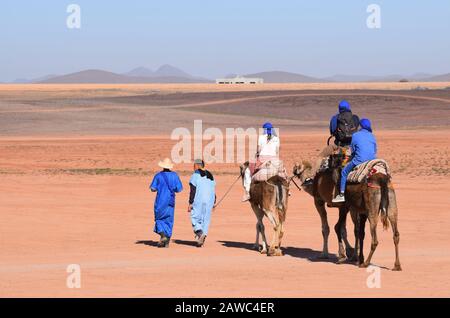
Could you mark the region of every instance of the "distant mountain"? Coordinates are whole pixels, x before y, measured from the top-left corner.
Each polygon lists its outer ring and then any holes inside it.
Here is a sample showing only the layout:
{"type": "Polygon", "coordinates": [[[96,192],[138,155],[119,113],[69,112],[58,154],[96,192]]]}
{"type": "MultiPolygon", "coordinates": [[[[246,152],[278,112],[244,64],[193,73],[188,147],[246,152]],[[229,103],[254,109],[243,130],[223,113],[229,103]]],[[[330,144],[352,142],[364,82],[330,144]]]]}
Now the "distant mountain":
{"type": "Polygon", "coordinates": [[[196,78],[188,73],[180,69],[170,65],[166,64],[161,66],[155,71],[153,71],[145,67],[138,67],[128,72],[123,74],[127,76],[148,77],[175,77],[192,78],[196,78]]]}
{"type": "Polygon", "coordinates": [[[171,76],[144,77],[134,76],[129,76],[106,71],[100,70],[87,70],[78,72],[51,78],[46,80],[40,81],[40,83],[96,83],[100,84],[127,83],[192,83],[209,82],[196,79],[192,79],[183,77],[171,76]]]}
{"type": "MultiPolygon", "coordinates": [[[[211,80],[199,77],[195,77],[188,73],[178,68],[167,64],[161,66],[155,71],[145,67],[138,67],[123,74],[119,74],[102,70],[97,70],[93,69],[64,75],[56,75],[52,74],[37,78],[31,79],[19,78],[10,83],[211,83],[211,80]]],[[[318,78],[290,72],[280,71],[268,71],[244,75],[244,77],[254,77],[263,78],[265,83],[309,83],[332,82],[397,82],[401,80],[406,80],[411,82],[418,81],[423,81],[450,82],[450,73],[439,75],[433,75],[425,73],[418,73],[407,75],[402,75],[396,74],[384,76],[359,75],[339,74],[322,78],[318,78]]],[[[225,78],[236,77],[236,74],[229,74],[225,78]]]]}
{"type": "Polygon", "coordinates": [[[324,80],[336,82],[357,82],[372,81],[377,78],[375,76],[359,75],[338,74],[337,74],[335,75],[323,78],[324,80]]]}
{"type": "Polygon", "coordinates": [[[22,84],[39,82],[44,81],[57,76],[58,75],[50,74],[52,75],[48,75],[32,79],[18,78],[11,82],[12,83],[22,84]]]}
{"type": "Polygon", "coordinates": [[[123,74],[124,75],[128,76],[147,77],[151,77],[155,76],[155,72],[145,67],[138,67],[128,72],[123,74]]]}
{"type": "Polygon", "coordinates": [[[263,78],[265,83],[311,83],[324,82],[325,80],[304,75],[300,74],[281,71],[270,71],[266,72],[263,72],[251,74],[244,75],[244,77],[250,77],[263,78]]]}
{"type": "Polygon", "coordinates": [[[41,83],[121,83],[128,80],[128,76],[121,75],[114,73],[101,70],[87,70],[65,75],[55,77],[41,81],[41,83]]]}
{"type": "Polygon", "coordinates": [[[17,84],[21,84],[27,83],[31,82],[27,79],[23,78],[19,78],[14,80],[10,83],[17,84]]]}
{"type": "Polygon", "coordinates": [[[177,77],[194,78],[193,76],[176,67],[166,64],[167,65],[163,65],[156,70],[154,74],[156,75],[154,76],[160,76],[164,77],[171,76],[177,77]]]}
{"type": "Polygon", "coordinates": [[[170,65],[166,64],[161,66],[155,71],[153,71],[145,67],[138,67],[126,73],[122,74],[123,75],[137,77],[160,78],[175,78],[179,80],[180,78],[186,79],[183,81],[192,82],[212,82],[211,80],[204,78],[194,76],[180,69],[170,65]]]}
{"type": "Polygon", "coordinates": [[[405,78],[409,79],[411,78],[400,75],[395,74],[393,75],[382,76],[360,75],[339,74],[328,77],[327,77],[323,79],[335,82],[396,82],[400,80],[405,78]]]}
{"type": "Polygon", "coordinates": [[[411,78],[410,77],[397,74],[393,74],[391,75],[375,77],[373,80],[366,81],[369,82],[397,82],[401,80],[406,79],[410,81],[411,81],[415,80],[411,78]]]}
{"type": "Polygon", "coordinates": [[[431,77],[432,75],[425,73],[416,73],[411,75],[405,75],[395,74],[383,76],[359,75],[339,74],[324,78],[324,80],[339,82],[397,82],[403,79],[407,79],[409,81],[419,81],[423,80],[428,77],[431,77]]]}
{"type": "Polygon", "coordinates": [[[410,76],[409,78],[411,78],[419,80],[435,76],[432,74],[420,72],[419,73],[415,73],[410,76]]]}
{"type": "Polygon", "coordinates": [[[51,74],[47,75],[30,80],[30,82],[40,82],[51,79],[52,78],[59,76],[59,75],[54,74],[51,74]]]}
{"type": "Polygon", "coordinates": [[[439,75],[438,75],[430,77],[424,79],[424,81],[433,82],[450,82],[450,73],[445,74],[439,75]]]}

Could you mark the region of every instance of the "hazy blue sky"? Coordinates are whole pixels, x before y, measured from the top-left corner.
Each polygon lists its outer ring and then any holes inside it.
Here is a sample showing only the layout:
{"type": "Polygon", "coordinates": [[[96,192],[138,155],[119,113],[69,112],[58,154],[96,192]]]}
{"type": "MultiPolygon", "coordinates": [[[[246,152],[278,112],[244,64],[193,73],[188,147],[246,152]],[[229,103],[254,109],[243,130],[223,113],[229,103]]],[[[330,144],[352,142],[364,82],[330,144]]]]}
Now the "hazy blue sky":
{"type": "Polygon", "coordinates": [[[130,0],[126,1],[88,0],[57,1],[53,0],[30,1],[20,0],[1,0],[0,5],[0,81],[8,81],[17,78],[31,78],[49,74],[60,74],[92,68],[123,72],[140,65],[154,68],[167,63],[177,66],[193,74],[212,78],[232,73],[242,74],[268,70],[284,70],[315,76],[326,76],[339,73],[380,75],[385,74],[427,72],[436,74],[450,72],[450,1],[396,0],[347,0],[343,1],[329,0],[290,1],[240,0],[215,1],[211,0],[130,0]],[[66,24],[66,8],[71,2],[81,5],[81,29],[67,29],[66,24]],[[367,6],[373,2],[381,6],[381,29],[370,29],[366,27],[367,6]]]}

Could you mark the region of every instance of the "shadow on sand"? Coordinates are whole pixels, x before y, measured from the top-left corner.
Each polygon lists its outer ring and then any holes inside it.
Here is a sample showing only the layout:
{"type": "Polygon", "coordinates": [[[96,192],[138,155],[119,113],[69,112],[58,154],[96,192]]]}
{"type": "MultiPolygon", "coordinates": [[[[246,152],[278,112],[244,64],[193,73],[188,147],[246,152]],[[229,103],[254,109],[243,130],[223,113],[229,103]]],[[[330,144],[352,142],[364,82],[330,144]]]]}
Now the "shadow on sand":
{"type": "Polygon", "coordinates": [[[135,244],[141,244],[154,247],[157,247],[158,242],[157,241],[147,240],[138,240],[140,241],[136,241],[135,244]]]}
{"type": "Polygon", "coordinates": [[[194,241],[191,241],[175,239],[175,240],[172,241],[176,244],[190,246],[192,246],[196,247],[197,245],[198,244],[194,241]]]}
{"type": "MultiPolygon", "coordinates": [[[[336,263],[337,260],[337,256],[333,254],[330,254],[328,259],[320,259],[321,251],[313,250],[309,248],[287,247],[282,247],[282,252],[287,255],[298,258],[305,259],[311,262],[325,262],[336,263]]],[[[250,243],[239,242],[233,241],[217,241],[226,247],[246,249],[257,252],[254,248],[254,244],[250,243]]]]}

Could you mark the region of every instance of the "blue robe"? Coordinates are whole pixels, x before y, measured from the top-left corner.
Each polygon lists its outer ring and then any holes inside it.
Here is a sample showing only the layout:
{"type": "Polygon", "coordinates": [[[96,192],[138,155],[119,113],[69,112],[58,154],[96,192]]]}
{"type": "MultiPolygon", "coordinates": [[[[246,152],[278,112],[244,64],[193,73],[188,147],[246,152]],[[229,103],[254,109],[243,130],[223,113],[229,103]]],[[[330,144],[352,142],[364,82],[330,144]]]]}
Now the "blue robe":
{"type": "Polygon", "coordinates": [[[163,171],[156,174],[150,186],[150,190],[158,192],[154,204],[154,209],[155,221],[154,232],[159,234],[162,233],[167,237],[172,237],[172,232],[174,220],[175,198],[175,193],[182,191],[182,184],[177,173],[170,171],[163,171]],[[168,185],[165,181],[163,174],[167,176],[168,185]],[[173,191],[173,198],[171,192],[169,188],[173,191]]]}
{"type": "Polygon", "coordinates": [[[190,184],[196,187],[195,197],[192,204],[191,215],[191,220],[194,232],[201,230],[207,236],[210,223],[211,216],[211,212],[213,208],[215,201],[215,181],[210,179],[205,176],[202,177],[198,170],[190,177],[190,184]]]}
{"type": "Polygon", "coordinates": [[[340,190],[341,193],[345,191],[348,174],[357,166],[367,161],[376,159],[377,155],[377,143],[375,138],[373,134],[369,131],[365,129],[361,129],[361,130],[353,134],[352,139],[351,145],[352,153],[352,159],[344,168],[341,173],[340,190]]]}

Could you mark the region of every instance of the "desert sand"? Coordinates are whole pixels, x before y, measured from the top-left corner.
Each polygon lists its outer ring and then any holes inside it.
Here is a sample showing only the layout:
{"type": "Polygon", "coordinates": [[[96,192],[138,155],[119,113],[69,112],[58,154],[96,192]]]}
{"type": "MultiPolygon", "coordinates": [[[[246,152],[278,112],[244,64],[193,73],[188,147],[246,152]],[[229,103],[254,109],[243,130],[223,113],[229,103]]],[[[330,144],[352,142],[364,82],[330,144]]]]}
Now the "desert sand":
{"type": "MultiPolygon", "coordinates": [[[[449,212],[450,90],[382,90],[379,84],[356,90],[351,87],[294,87],[244,91],[228,88],[228,92],[192,88],[189,84],[168,92],[157,86],[140,90],[132,85],[110,86],[41,85],[0,85],[0,200],[1,204],[0,241],[0,296],[59,297],[310,297],[450,297],[450,219],[449,212]],[[282,140],[282,157],[289,169],[297,160],[313,158],[327,141],[327,120],[336,110],[337,101],[346,96],[359,116],[372,118],[379,144],[379,154],[392,165],[399,208],[400,254],[403,272],[392,272],[394,249],[391,231],[378,230],[380,242],[372,263],[381,271],[381,288],[367,288],[366,280],[372,274],[351,264],[336,265],[337,242],[334,232],[330,234],[331,260],[317,260],[322,244],[320,221],[310,196],[292,188],[282,246],[285,256],[267,257],[252,249],[255,237],[255,218],[248,203],[240,203],[242,191],[238,183],[214,212],[210,233],[204,248],[194,247],[187,205],[190,164],[180,164],[175,168],[180,172],[185,190],[177,196],[174,235],[169,249],[156,249],[157,236],[152,232],[154,194],[147,189],[159,159],[168,155],[174,143],[168,136],[174,127],[192,127],[193,119],[203,119],[205,127],[249,127],[270,120],[279,127],[282,140]],[[81,268],[81,289],[69,289],[66,285],[68,264],[79,264],[81,268]]],[[[237,164],[209,164],[218,184],[217,193],[220,198],[237,176],[237,164]]],[[[337,220],[337,211],[329,208],[329,221],[331,228],[337,220]]],[[[351,219],[347,223],[349,238],[353,243],[351,219]]],[[[370,233],[366,233],[366,254],[370,247],[370,233]]]]}

